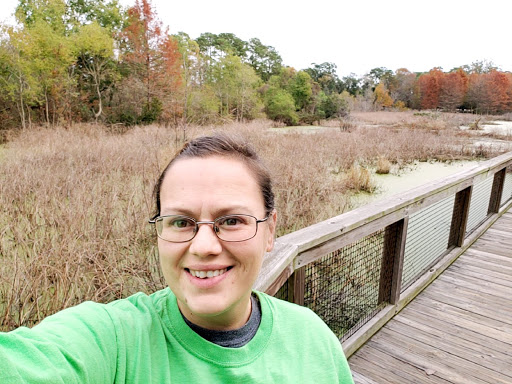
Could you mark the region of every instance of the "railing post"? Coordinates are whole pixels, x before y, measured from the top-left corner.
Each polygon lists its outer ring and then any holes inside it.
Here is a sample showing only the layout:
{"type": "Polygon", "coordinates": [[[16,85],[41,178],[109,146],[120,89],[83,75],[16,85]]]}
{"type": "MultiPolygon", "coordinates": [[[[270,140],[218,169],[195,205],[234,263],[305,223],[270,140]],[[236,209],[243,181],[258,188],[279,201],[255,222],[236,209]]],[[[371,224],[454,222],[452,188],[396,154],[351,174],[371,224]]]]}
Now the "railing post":
{"type": "Polygon", "coordinates": [[[495,173],[492,188],[488,210],[488,214],[497,213],[499,212],[500,205],[502,196],[504,183],[506,174],[506,168],[503,169],[495,173]]]}
{"type": "Polygon", "coordinates": [[[473,186],[472,185],[456,193],[454,204],[448,244],[448,249],[452,246],[461,247],[463,244],[465,236],[468,217],[473,186]]]}
{"type": "Polygon", "coordinates": [[[385,302],[392,304],[398,302],[400,296],[404,256],[408,222],[409,218],[405,218],[394,223],[386,227],[384,237],[384,247],[381,268],[379,294],[378,304],[385,302]]]}
{"type": "Polygon", "coordinates": [[[294,271],[294,272],[290,277],[288,281],[289,286],[288,289],[289,296],[288,301],[303,306],[304,304],[304,299],[305,277],[305,267],[302,267],[294,271]]]}

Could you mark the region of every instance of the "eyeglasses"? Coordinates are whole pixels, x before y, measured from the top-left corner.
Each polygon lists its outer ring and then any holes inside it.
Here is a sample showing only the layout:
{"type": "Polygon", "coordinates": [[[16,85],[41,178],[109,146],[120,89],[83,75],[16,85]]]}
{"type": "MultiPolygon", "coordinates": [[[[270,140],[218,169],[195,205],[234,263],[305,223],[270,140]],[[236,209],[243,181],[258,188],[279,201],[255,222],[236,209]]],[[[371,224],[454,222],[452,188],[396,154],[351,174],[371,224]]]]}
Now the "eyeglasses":
{"type": "Polygon", "coordinates": [[[248,240],[256,236],[258,228],[258,223],[264,222],[268,220],[268,215],[263,219],[258,219],[254,216],[242,214],[220,216],[213,221],[197,221],[193,218],[182,215],[173,215],[157,216],[149,220],[149,223],[155,224],[158,237],[166,241],[177,243],[187,242],[192,240],[196,236],[200,224],[212,224],[214,232],[219,239],[228,242],[240,242],[248,240]]]}

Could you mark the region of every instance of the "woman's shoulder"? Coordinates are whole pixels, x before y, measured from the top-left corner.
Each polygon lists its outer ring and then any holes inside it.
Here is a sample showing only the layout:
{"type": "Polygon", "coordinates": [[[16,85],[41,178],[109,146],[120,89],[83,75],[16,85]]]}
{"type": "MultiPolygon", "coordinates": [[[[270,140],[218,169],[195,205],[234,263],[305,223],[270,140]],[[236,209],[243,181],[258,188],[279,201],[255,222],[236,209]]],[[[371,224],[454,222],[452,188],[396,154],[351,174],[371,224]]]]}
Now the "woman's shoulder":
{"type": "Polygon", "coordinates": [[[143,292],[138,292],[128,297],[114,301],[105,305],[105,309],[116,323],[118,318],[124,323],[131,321],[140,322],[153,321],[159,319],[165,315],[170,297],[172,293],[169,288],[166,288],[148,295],[143,292]]]}

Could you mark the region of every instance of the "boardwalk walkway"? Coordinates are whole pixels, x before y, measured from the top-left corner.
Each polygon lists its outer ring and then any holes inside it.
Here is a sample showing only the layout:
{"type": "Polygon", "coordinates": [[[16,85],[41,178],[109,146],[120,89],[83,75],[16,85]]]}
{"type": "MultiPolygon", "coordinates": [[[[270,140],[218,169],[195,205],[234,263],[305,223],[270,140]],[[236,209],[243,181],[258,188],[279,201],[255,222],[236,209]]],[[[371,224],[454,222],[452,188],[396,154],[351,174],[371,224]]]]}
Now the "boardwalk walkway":
{"type": "Polygon", "coordinates": [[[380,384],[423,383],[479,383],[483,384],[512,383],[512,210],[506,213],[442,274],[348,360],[356,383],[380,384]]]}

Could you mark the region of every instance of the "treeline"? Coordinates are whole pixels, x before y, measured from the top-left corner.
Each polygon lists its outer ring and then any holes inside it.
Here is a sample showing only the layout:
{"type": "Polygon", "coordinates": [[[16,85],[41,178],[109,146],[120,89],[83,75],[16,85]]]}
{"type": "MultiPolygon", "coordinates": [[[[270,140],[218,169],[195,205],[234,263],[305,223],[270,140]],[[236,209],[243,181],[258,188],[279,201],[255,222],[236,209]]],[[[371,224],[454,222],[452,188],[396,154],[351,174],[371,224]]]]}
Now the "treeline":
{"type": "Polygon", "coordinates": [[[52,125],[94,121],[106,123],[131,125],[157,122],[170,125],[215,123],[233,120],[241,121],[265,117],[290,125],[346,116],[351,109],[413,108],[418,109],[468,110],[478,113],[499,113],[512,111],[512,74],[501,71],[488,62],[478,62],[445,72],[436,67],[427,73],[413,73],[405,69],[374,68],[362,77],[351,75],[339,78],[334,63],[313,64],[310,68],[300,70],[284,65],[278,51],[255,38],[245,41],[230,33],[204,33],[194,40],[185,33],[171,35],[158,18],[149,0],[135,0],[135,5],[125,10],[117,0],[20,0],[16,12],[16,27],[0,25],[0,127],[5,128],[45,124],[52,125]]]}

